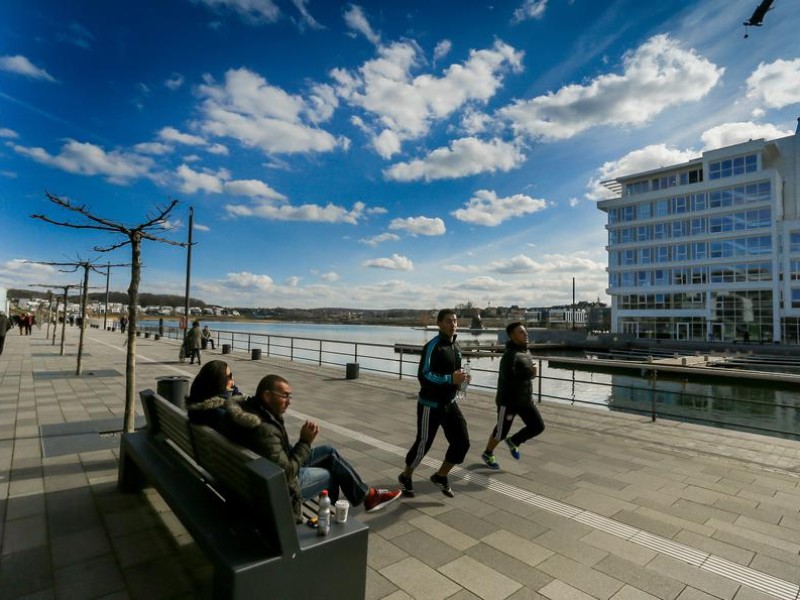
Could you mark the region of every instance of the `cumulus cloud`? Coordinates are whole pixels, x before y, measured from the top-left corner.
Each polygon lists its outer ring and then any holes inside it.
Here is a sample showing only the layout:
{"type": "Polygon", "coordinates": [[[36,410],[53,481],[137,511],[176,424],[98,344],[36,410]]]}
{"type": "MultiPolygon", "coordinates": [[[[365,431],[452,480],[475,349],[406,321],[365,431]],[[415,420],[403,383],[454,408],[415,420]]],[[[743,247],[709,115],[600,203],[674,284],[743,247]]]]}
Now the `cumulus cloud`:
{"type": "Polygon", "coordinates": [[[356,5],[349,5],[345,11],[344,15],[344,19],[347,26],[357,32],[362,34],[369,41],[375,45],[380,44],[380,35],[373,30],[368,20],[361,7],[356,5]]]}
{"type": "Polygon", "coordinates": [[[225,193],[232,195],[266,199],[282,201],[287,199],[286,196],[278,192],[260,180],[236,180],[225,183],[223,187],[225,193]]]}
{"type": "Polygon", "coordinates": [[[0,128],[0,138],[15,139],[19,137],[17,133],[13,130],[8,128],[0,128]]]}
{"type": "Polygon", "coordinates": [[[21,55],[11,56],[8,55],[0,57],[0,71],[4,71],[17,74],[34,79],[47,81],[55,84],[58,81],[44,69],[36,66],[27,58],[21,55]]]}
{"type": "Polygon", "coordinates": [[[379,258],[363,261],[362,266],[373,268],[378,268],[390,270],[413,271],[413,262],[406,257],[398,254],[394,254],[389,258],[379,258]]]}
{"type": "Polygon", "coordinates": [[[216,143],[208,146],[207,151],[212,154],[226,156],[229,154],[228,148],[222,144],[216,143]]]}
{"type": "Polygon", "coordinates": [[[210,231],[210,227],[202,224],[196,223],[193,223],[193,229],[199,231],[206,232],[210,231]]]}
{"type": "Polygon", "coordinates": [[[512,19],[512,23],[518,23],[526,20],[543,18],[547,6],[548,0],[523,0],[523,4],[514,11],[512,19]]]}
{"type": "Polygon", "coordinates": [[[182,86],[185,81],[184,76],[178,73],[174,73],[163,83],[167,88],[174,91],[178,89],[182,86]]]}
{"type": "Polygon", "coordinates": [[[489,141],[484,141],[474,137],[467,137],[453,141],[448,148],[439,148],[431,152],[424,158],[394,164],[383,172],[386,179],[405,182],[421,180],[428,181],[459,178],[482,173],[506,172],[524,163],[525,157],[517,145],[496,138],[489,141]]]}
{"type": "Polygon", "coordinates": [[[280,10],[273,0],[194,0],[210,7],[215,10],[220,11],[230,10],[240,15],[243,21],[252,25],[257,25],[276,22],[280,15],[280,10]]]}
{"type": "Polygon", "coordinates": [[[203,146],[207,144],[206,140],[201,137],[195,135],[183,133],[172,127],[164,127],[158,132],[158,137],[165,142],[170,142],[192,146],[203,146]]]}
{"type": "Polygon", "coordinates": [[[265,292],[273,291],[274,285],[274,281],[269,275],[258,275],[246,271],[241,272],[227,273],[225,280],[226,285],[234,288],[247,289],[253,289],[265,292]]]}
{"type": "Polygon", "coordinates": [[[325,29],[310,13],[307,8],[308,0],[292,0],[292,2],[300,14],[301,18],[299,26],[302,31],[306,27],[313,29],[325,29]]]}
{"type": "Polygon", "coordinates": [[[513,284],[488,276],[479,276],[466,280],[456,287],[463,289],[492,292],[500,291],[511,288],[513,284]]]}
{"type": "Polygon", "coordinates": [[[340,278],[339,274],[335,272],[331,271],[322,274],[319,276],[322,280],[330,282],[334,282],[339,280],[340,278]]]}
{"type": "Polygon", "coordinates": [[[437,43],[434,49],[433,57],[435,62],[439,61],[446,57],[450,52],[452,48],[452,43],[449,39],[444,39],[437,43]]]}
{"type": "Polygon", "coordinates": [[[372,116],[372,124],[361,128],[366,131],[372,131],[374,149],[384,158],[389,158],[400,150],[400,144],[404,141],[418,138],[427,134],[432,123],[447,117],[470,102],[484,103],[491,99],[502,84],[505,73],[510,70],[521,71],[523,53],[497,39],[490,49],[472,50],[464,63],[450,65],[439,78],[429,73],[413,76],[411,72],[424,62],[420,48],[412,41],[395,42],[388,46],[378,46],[378,58],[367,61],[355,71],[335,69],[330,73],[336,83],[337,92],[346,102],[365,111],[372,116]]]}
{"type": "Polygon", "coordinates": [[[241,205],[229,204],[224,207],[229,215],[239,217],[256,217],[279,221],[301,221],[316,222],[357,224],[364,214],[364,203],[356,202],[351,210],[330,203],[324,206],[315,204],[292,205],[288,204],[277,205],[267,202],[258,202],[251,205],[241,205]]]}
{"type": "Polygon", "coordinates": [[[392,241],[398,241],[400,238],[400,236],[396,234],[386,232],[367,238],[363,238],[359,240],[359,243],[365,244],[374,247],[382,243],[392,241]]]}
{"type": "Polygon", "coordinates": [[[172,147],[166,144],[159,142],[147,142],[136,144],[133,148],[137,153],[156,155],[164,155],[173,151],[172,147]]]}
{"type": "Polygon", "coordinates": [[[520,254],[510,258],[492,262],[486,267],[492,272],[503,274],[528,274],[551,273],[603,272],[607,265],[579,255],[548,254],[543,256],[540,262],[526,255],[520,254]]]}
{"type": "Polygon", "coordinates": [[[391,221],[388,229],[404,231],[413,235],[437,236],[446,234],[446,228],[442,219],[419,216],[421,217],[396,218],[391,221]]]}
{"type": "Polygon", "coordinates": [[[183,193],[191,194],[201,191],[208,194],[218,194],[223,192],[224,183],[229,177],[229,173],[223,169],[215,173],[211,171],[200,172],[192,169],[187,164],[183,164],[176,169],[176,174],[180,180],[179,188],[183,193]]]}
{"type": "Polygon", "coordinates": [[[760,63],[756,70],[748,77],[747,82],[748,89],[747,96],[761,102],[769,108],[779,108],[800,102],[800,57],[790,61],[780,59],[768,64],[760,63]]]}
{"type": "Polygon", "coordinates": [[[228,70],[223,84],[217,84],[209,76],[205,85],[200,86],[202,120],[198,125],[205,134],[236,139],[246,148],[258,148],[266,153],[288,153],[326,152],[345,145],[344,140],[338,140],[329,133],[313,126],[331,115],[337,101],[328,88],[316,86],[309,101],[271,85],[261,76],[245,68],[228,70]]]}
{"type": "Polygon", "coordinates": [[[475,192],[472,198],[466,203],[465,208],[458,209],[451,214],[461,221],[484,226],[496,226],[507,220],[544,210],[547,206],[546,200],[533,198],[523,194],[516,194],[509,197],[499,198],[495,191],[482,189],[475,192]]]}
{"type": "Polygon", "coordinates": [[[619,177],[666,166],[683,163],[699,157],[700,153],[693,150],[681,150],[662,144],[655,144],[630,152],[618,160],[605,162],[597,171],[596,176],[592,177],[587,185],[588,191],[585,197],[590,200],[600,200],[613,197],[616,195],[608,190],[601,183],[619,177]]]}
{"type": "Polygon", "coordinates": [[[38,147],[27,147],[16,145],[10,145],[14,151],[37,162],[72,173],[89,176],[97,175],[104,176],[108,182],[120,185],[124,185],[137,178],[149,176],[154,163],[151,158],[116,150],[108,152],[96,145],[68,139],[62,147],[58,155],[51,155],[45,149],[38,147]]]}
{"type": "Polygon", "coordinates": [[[533,137],[554,140],[570,138],[592,127],[605,125],[622,126],[636,126],[644,124],[668,107],[701,99],[716,85],[724,71],[692,50],[684,50],[668,35],[656,35],[625,57],[623,73],[601,75],[585,85],[574,84],[563,87],[558,91],[529,100],[520,100],[498,111],[500,116],[509,120],[517,133],[533,137]]]}
{"type": "Polygon", "coordinates": [[[719,148],[743,142],[762,138],[767,139],[774,139],[794,134],[792,130],[782,130],[771,124],[766,123],[762,124],[749,122],[737,122],[723,124],[712,128],[702,133],[701,138],[704,144],[704,150],[719,148]]]}

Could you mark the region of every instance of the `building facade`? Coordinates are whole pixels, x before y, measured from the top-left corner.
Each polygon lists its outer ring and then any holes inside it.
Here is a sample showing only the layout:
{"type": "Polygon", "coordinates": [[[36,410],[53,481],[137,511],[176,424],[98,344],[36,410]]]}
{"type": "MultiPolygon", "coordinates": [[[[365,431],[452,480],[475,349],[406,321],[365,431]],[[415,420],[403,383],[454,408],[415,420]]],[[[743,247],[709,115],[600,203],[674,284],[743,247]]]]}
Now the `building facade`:
{"type": "Polygon", "coordinates": [[[611,328],[615,332],[656,339],[748,341],[800,343],[800,129],[794,135],[767,141],[762,139],[704,152],[701,157],[682,164],[620,177],[605,184],[619,196],[598,203],[599,209],[607,213],[608,292],[612,299],[611,328]]]}

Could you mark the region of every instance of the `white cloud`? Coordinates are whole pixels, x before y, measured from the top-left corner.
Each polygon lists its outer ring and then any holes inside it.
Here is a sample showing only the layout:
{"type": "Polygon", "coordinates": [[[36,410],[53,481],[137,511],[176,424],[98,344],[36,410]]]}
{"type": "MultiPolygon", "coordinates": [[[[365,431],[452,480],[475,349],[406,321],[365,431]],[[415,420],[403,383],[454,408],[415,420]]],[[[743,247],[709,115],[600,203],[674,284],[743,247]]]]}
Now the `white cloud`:
{"type": "Polygon", "coordinates": [[[291,153],[326,152],[345,145],[344,140],[334,138],[330,133],[307,124],[306,120],[313,124],[332,114],[333,101],[325,86],[316,86],[312,92],[312,98],[307,102],[300,96],[292,95],[277,87],[271,85],[257,73],[242,68],[227,71],[224,84],[218,85],[208,76],[206,84],[199,87],[199,93],[204,99],[201,106],[203,119],[199,124],[200,130],[209,135],[234,138],[247,148],[258,148],[267,153],[291,153]]]}
{"type": "Polygon", "coordinates": [[[465,273],[478,271],[480,269],[474,265],[467,265],[453,264],[451,265],[444,265],[442,268],[447,271],[459,273],[465,273]]]}
{"type": "Polygon", "coordinates": [[[282,201],[286,200],[286,196],[278,192],[260,180],[236,180],[225,183],[223,187],[225,193],[232,195],[266,199],[282,201]]]}
{"type": "Polygon", "coordinates": [[[279,221],[301,221],[335,223],[346,223],[355,225],[363,217],[364,209],[364,203],[356,202],[351,210],[330,203],[324,206],[313,204],[294,205],[284,204],[277,206],[268,202],[258,202],[252,205],[238,205],[230,204],[225,206],[225,210],[232,216],[247,217],[256,217],[279,221]]]}
{"type": "Polygon", "coordinates": [[[388,209],[384,208],[385,207],[375,206],[377,207],[373,207],[367,208],[367,214],[374,214],[379,215],[386,214],[388,213],[388,209]]]}
{"type": "Polygon", "coordinates": [[[497,39],[491,49],[472,50],[464,64],[451,64],[439,78],[427,73],[412,77],[412,71],[422,63],[421,50],[411,40],[378,47],[378,57],[366,62],[356,71],[334,69],[330,74],[336,82],[337,93],[350,104],[363,109],[373,117],[373,125],[369,130],[381,131],[373,136],[373,145],[382,157],[389,158],[399,151],[399,144],[406,140],[416,139],[427,134],[433,122],[449,117],[453,112],[471,102],[484,103],[492,98],[501,85],[505,73],[509,70],[521,71],[523,53],[497,39]]]}
{"type": "Polygon", "coordinates": [[[173,151],[172,147],[166,144],[159,142],[147,142],[136,144],[133,148],[135,151],[143,154],[160,155],[164,155],[173,151]]]}
{"type": "Polygon", "coordinates": [[[216,10],[231,10],[239,14],[246,23],[253,25],[276,22],[280,15],[280,11],[273,0],[194,0],[194,1],[203,3],[216,10]]]}
{"type": "Polygon", "coordinates": [[[174,73],[163,83],[167,88],[174,91],[178,89],[182,86],[185,81],[184,76],[178,73],[174,73]]]}
{"type": "Polygon", "coordinates": [[[434,49],[433,57],[435,63],[446,57],[450,52],[452,48],[452,42],[448,39],[444,39],[437,43],[434,49]]]}
{"type": "Polygon", "coordinates": [[[384,171],[385,177],[390,180],[405,181],[452,179],[481,173],[506,172],[522,164],[525,158],[517,145],[496,138],[487,142],[473,137],[467,137],[453,141],[448,148],[439,148],[431,152],[425,158],[395,164],[384,171]]]}
{"type": "Polygon", "coordinates": [[[286,279],[286,285],[290,287],[294,288],[298,286],[302,280],[302,278],[298,276],[291,276],[286,279]]]}
{"type": "Polygon", "coordinates": [[[735,123],[726,123],[712,128],[702,133],[701,138],[704,144],[704,150],[715,149],[743,142],[762,138],[767,139],[774,139],[794,134],[792,130],[782,130],[775,126],[767,123],[763,124],[748,122],[737,122],[735,123]]]}
{"type": "Polygon", "coordinates": [[[170,142],[192,146],[203,146],[207,144],[206,140],[201,137],[195,135],[183,133],[172,127],[164,127],[159,131],[158,136],[160,139],[166,142],[170,142]]]}
{"type": "Polygon", "coordinates": [[[568,274],[581,273],[604,272],[607,265],[584,257],[579,254],[572,255],[552,254],[544,255],[540,262],[526,255],[521,254],[504,260],[494,261],[487,266],[488,271],[504,274],[530,274],[553,273],[564,273],[568,274]]]}
{"type": "Polygon", "coordinates": [[[505,290],[511,288],[513,284],[488,276],[478,276],[465,281],[456,287],[463,289],[468,289],[472,290],[493,292],[505,290]]]}
{"type": "Polygon", "coordinates": [[[398,254],[394,254],[389,258],[379,258],[363,261],[362,266],[373,268],[378,268],[390,270],[413,271],[413,262],[406,257],[398,254]]]}
{"type": "Polygon", "coordinates": [[[209,226],[204,225],[197,223],[193,223],[193,229],[198,231],[207,232],[211,230],[209,226]]]}
{"type": "Polygon", "coordinates": [[[517,133],[534,137],[554,140],[570,138],[592,127],[605,125],[620,126],[628,125],[635,126],[644,124],[668,107],[701,99],[716,85],[724,71],[692,50],[681,49],[677,42],[665,35],[657,35],[624,57],[624,69],[622,75],[610,74],[599,76],[586,85],[568,85],[553,93],[527,100],[518,101],[498,111],[499,115],[509,120],[517,133]]]}
{"type": "Polygon", "coordinates": [[[208,146],[207,151],[212,154],[224,156],[228,156],[229,152],[228,148],[222,144],[216,143],[208,146]]]}
{"type": "Polygon", "coordinates": [[[568,200],[569,206],[574,208],[574,207],[578,206],[580,202],[578,198],[574,197],[573,197],[568,200]]]}
{"type": "Polygon", "coordinates": [[[273,290],[274,286],[274,281],[269,275],[258,275],[246,271],[235,273],[228,273],[225,279],[226,285],[236,288],[253,289],[264,292],[269,292],[273,290]]]}
{"type": "Polygon", "coordinates": [[[300,14],[302,19],[300,23],[300,27],[301,31],[306,26],[312,29],[325,29],[309,12],[306,6],[310,0],[291,0],[300,14]]]}
{"type": "Polygon", "coordinates": [[[335,272],[331,271],[322,274],[319,276],[322,280],[330,282],[334,282],[339,280],[340,278],[339,274],[335,272]]]}
{"type": "Polygon", "coordinates": [[[4,71],[19,74],[34,79],[47,81],[53,83],[58,82],[55,78],[49,74],[46,70],[36,66],[27,58],[21,55],[11,56],[7,55],[0,57],[0,71],[4,71]]]}
{"type": "Polygon", "coordinates": [[[800,103],[800,58],[789,61],[780,59],[768,64],[760,63],[758,67],[747,79],[748,91],[747,96],[761,102],[769,108],[782,108],[788,105],[800,103]]]}
{"type": "Polygon", "coordinates": [[[392,219],[388,229],[404,231],[413,235],[437,236],[446,234],[446,228],[444,222],[441,218],[432,218],[421,216],[417,217],[399,218],[392,219]]]}
{"type": "Polygon", "coordinates": [[[512,23],[517,23],[531,19],[539,19],[543,18],[547,6],[548,0],[523,0],[523,4],[514,11],[512,19],[512,23]]]}
{"type": "Polygon", "coordinates": [[[700,156],[699,152],[692,150],[681,150],[669,147],[664,144],[656,144],[632,151],[616,161],[609,161],[603,164],[597,171],[596,176],[592,177],[587,185],[588,191],[585,197],[590,200],[599,200],[614,197],[614,194],[601,185],[601,182],[623,176],[658,168],[687,162],[700,156]]]}
{"type": "Polygon", "coordinates": [[[373,30],[361,7],[356,5],[349,5],[344,14],[344,19],[347,26],[352,29],[362,34],[367,40],[377,46],[380,42],[380,35],[373,30]]]}
{"type": "Polygon", "coordinates": [[[394,241],[398,241],[400,238],[400,236],[396,234],[386,232],[386,233],[379,234],[368,238],[362,238],[358,242],[374,247],[384,242],[394,241]]]}
{"type": "Polygon", "coordinates": [[[509,197],[499,198],[495,191],[482,189],[475,192],[473,196],[464,207],[450,213],[460,221],[487,226],[496,226],[507,220],[544,210],[547,206],[546,200],[533,198],[523,194],[516,194],[509,197]]]}
{"type": "Polygon", "coordinates": [[[175,171],[181,182],[178,188],[183,192],[189,194],[200,192],[218,194],[223,192],[225,179],[229,178],[229,173],[224,169],[216,173],[210,172],[199,172],[192,169],[184,163],[175,171]]]}
{"type": "Polygon", "coordinates": [[[0,138],[15,139],[19,137],[17,133],[13,130],[8,128],[0,128],[0,138]]]}
{"type": "Polygon", "coordinates": [[[150,171],[154,164],[151,158],[115,150],[107,152],[102,148],[93,144],[67,139],[58,155],[52,155],[42,148],[38,147],[25,147],[17,145],[10,146],[19,154],[28,157],[39,163],[58,168],[71,173],[89,176],[98,175],[104,176],[111,183],[124,185],[135,179],[151,175],[150,171]]]}

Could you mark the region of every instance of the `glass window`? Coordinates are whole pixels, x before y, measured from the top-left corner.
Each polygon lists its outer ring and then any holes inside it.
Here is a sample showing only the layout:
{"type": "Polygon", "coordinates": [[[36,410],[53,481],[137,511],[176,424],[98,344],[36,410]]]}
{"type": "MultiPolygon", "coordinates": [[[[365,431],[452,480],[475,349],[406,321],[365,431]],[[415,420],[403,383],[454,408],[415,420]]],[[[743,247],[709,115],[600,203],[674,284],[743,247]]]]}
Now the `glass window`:
{"type": "Polygon", "coordinates": [[[672,204],[673,208],[672,213],[677,214],[688,212],[689,208],[688,202],[685,196],[677,197],[672,199],[672,204]]]}
{"type": "Polygon", "coordinates": [[[693,267],[691,270],[691,280],[692,284],[706,284],[707,269],[704,267],[693,267]]]}
{"type": "Polygon", "coordinates": [[[678,244],[673,247],[672,255],[674,261],[683,261],[688,260],[688,244],[678,244]]]}
{"type": "Polygon", "coordinates": [[[796,280],[800,279],[800,260],[791,260],[790,263],[790,280],[796,280]]]}
{"type": "Polygon", "coordinates": [[[670,252],[669,246],[657,246],[656,249],[656,262],[660,263],[669,262],[670,260],[670,252]]]}
{"type": "Polygon", "coordinates": [[[695,218],[690,221],[691,235],[694,236],[702,235],[706,233],[706,218],[695,218]]]}
{"type": "Polygon", "coordinates": [[[621,212],[621,217],[622,221],[627,222],[635,220],[636,216],[636,206],[634,205],[623,206],[621,212]]]}
{"type": "Polygon", "coordinates": [[[704,242],[696,242],[692,244],[692,260],[702,260],[707,258],[707,244],[704,242]]]}
{"type": "Polygon", "coordinates": [[[670,200],[666,199],[655,200],[654,205],[655,215],[658,217],[669,216],[669,201],[670,200]]]}
{"type": "Polygon", "coordinates": [[[653,248],[643,248],[639,250],[639,264],[649,264],[653,262],[652,258],[653,256],[653,248]]]}
{"type": "Polygon", "coordinates": [[[688,227],[686,221],[676,221],[671,223],[671,238],[678,238],[685,237],[688,232],[688,227]]]}
{"type": "Polygon", "coordinates": [[[653,276],[654,285],[667,285],[668,281],[667,276],[668,271],[664,269],[657,269],[653,271],[654,278],[653,276]]]}
{"type": "Polygon", "coordinates": [[[653,239],[657,240],[662,239],[668,239],[668,228],[666,223],[656,223],[653,227],[653,239]]]}
{"type": "Polygon", "coordinates": [[[636,285],[639,287],[646,287],[650,285],[650,275],[649,271],[637,271],[636,279],[637,281],[636,285]]]}
{"type": "Polygon", "coordinates": [[[632,265],[636,264],[636,251],[632,249],[622,251],[622,265],[632,265]]]}
{"type": "Polygon", "coordinates": [[[619,230],[620,239],[619,240],[621,244],[633,242],[630,228],[626,228],[619,230]]]}
{"type": "Polygon", "coordinates": [[[790,252],[795,253],[800,253],[800,232],[790,232],[790,252]]]}
{"type": "Polygon", "coordinates": [[[692,203],[693,207],[692,210],[696,212],[701,211],[706,209],[706,197],[705,193],[699,193],[692,196],[692,203]]]}
{"type": "Polygon", "coordinates": [[[652,204],[649,202],[639,204],[638,209],[638,216],[640,220],[648,219],[652,217],[652,204]]]}
{"type": "Polygon", "coordinates": [[[639,226],[637,229],[637,241],[650,241],[652,238],[652,226],[639,226]]]}
{"type": "Polygon", "coordinates": [[[620,274],[621,287],[631,287],[633,284],[633,272],[627,271],[620,274]]]}
{"type": "Polygon", "coordinates": [[[800,308],[800,289],[792,289],[791,292],[792,304],[792,308],[800,308]]]}

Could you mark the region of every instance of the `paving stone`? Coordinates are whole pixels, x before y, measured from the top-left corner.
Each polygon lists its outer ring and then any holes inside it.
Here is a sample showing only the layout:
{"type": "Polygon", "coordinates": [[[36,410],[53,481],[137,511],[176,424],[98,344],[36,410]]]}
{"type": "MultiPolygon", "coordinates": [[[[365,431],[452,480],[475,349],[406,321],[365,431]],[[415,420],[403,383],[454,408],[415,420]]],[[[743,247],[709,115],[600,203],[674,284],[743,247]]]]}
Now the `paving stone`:
{"type": "Polygon", "coordinates": [[[716,600],[715,596],[706,593],[689,586],[687,586],[683,591],[678,598],[678,600],[716,600]]]}
{"type": "Polygon", "coordinates": [[[608,553],[593,546],[585,543],[581,540],[568,536],[559,531],[551,530],[539,536],[532,541],[557,553],[565,556],[587,566],[592,566],[606,557],[608,553]]]}
{"type": "Polygon", "coordinates": [[[534,590],[544,586],[554,578],[540,571],[526,563],[497,549],[482,543],[467,550],[466,554],[483,564],[505,575],[511,579],[520,583],[527,588],[534,590]]]}
{"type": "Polygon", "coordinates": [[[411,556],[431,567],[436,568],[453,560],[459,556],[461,552],[448,544],[425,532],[418,529],[397,537],[391,540],[393,544],[411,556]]]}
{"type": "Polygon", "coordinates": [[[656,600],[657,597],[629,585],[624,585],[612,598],[612,600],[656,600]]]}
{"type": "Polygon", "coordinates": [[[46,520],[43,514],[38,514],[6,522],[5,524],[2,542],[2,555],[6,555],[41,546],[46,544],[47,538],[46,520]]]}
{"type": "Polygon", "coordinates": [[[414,598],[425,598],[429,600],[443,600],[459,591],[459,587],[449,579],[412,557],[411,557],[380,570],[380,574],[414,598]]]}
{"type": "MultiPolygon", "coordinates": [[[[368,567],[366,574],[366,585],[365,600],[381,600],[389,597],[394,592],[398,591],[397,587],[387,579],[377,572],[375,569],[368,567]]],[[[405,592],[401,592],[408,598],[411,598],[405,592]]]]}
{"type": "Polygon", "coordinates": [[[638,589],[662,600],[674,600],[686,585],[684,583],[669,576],[660,574],[639,564],[612,555],[597,564],[594,568],[638,589]]]}
{"type": "Polygon", "coordinates": [[[708,537],[697,534],[693,532],[684,530],[678,533],[674,539],[675,541],[697,549],[705,551],[711,554],[745,566],[750,564],[754,555],[752,551],[742,548],[708,537]]]}
{"type": "Polygon", "coordinates": [[[409,556],[407,552],[382,536],[370,531],[369,538],[369,550],[367,564],[373,569],[377,570],[400,561],[409,556]]]}
{"type": "Polygon", "coordinates": [[[568,558],[559,555],[555,555],[537,565],[537,568],[557,579],[564,582],[601,600],[606,600],[612,596],[623,586],[622,582],[599,571],[582,565],[568,558]]]}
{"type": "Polygon", "coordinates": [[[591,600],[595,597],[585,593],[557,579],[551,582],[542,588],[538,590],[541,595],[552,600],[591,600]]]}
{"type": "Polygon", "coordinates": [[[480,598],[487,600],[503,600],[522,587],[519,583],[488,567],[468,556],[461,556],[455,560],[442,566],[438,570],[445,575],[480,598]]]}
{"type": "Polygon", "coordinates": [[[501,530],[482,538],[482,542],[499,550],[532,566],[536,566],[553,555],[552,551],[526,539],[505,530],[501,530]]]}
{"type": "Polygon", "coordinates": [[[727,600],[732,599],[738,589],[739,585],[731,580],[706,571],[702,571],[696,567],[687,564],[666,556],[658,555],[647,567],[665,576],[676,579],[713,596],[727,600]]]}
{"type": "Polygon", "coordinates": [[[580,539],[584,542],[601,549],[620,558],[641,566],[645,565],[653,559],[658,553],[614,535],[598,530],[594,530],[580,539]]]}
{"type": "Polygon", "coordinates": [[[54,568],[58,568],[110,553],[111,545],[105,530],[100,527],[92,527],[61,535],[50,535],[50,543],[54,568]]]}
{"type": "Polygon", "coordinates": [[[9,554],[4,554],[0,563],[0,598],[17,598],[29,594],[45,591],[51,588],[53,584],[52,571],[48,546],[39,546],[9,554]]]}
{"type": "Polygon", "coordinates": [[[426,515],[410,519],[411,524],[439,540],[443,541],[457,550],[463,551],[479,542],[476,539],[463,533],[460,531],[426,515]]]}

